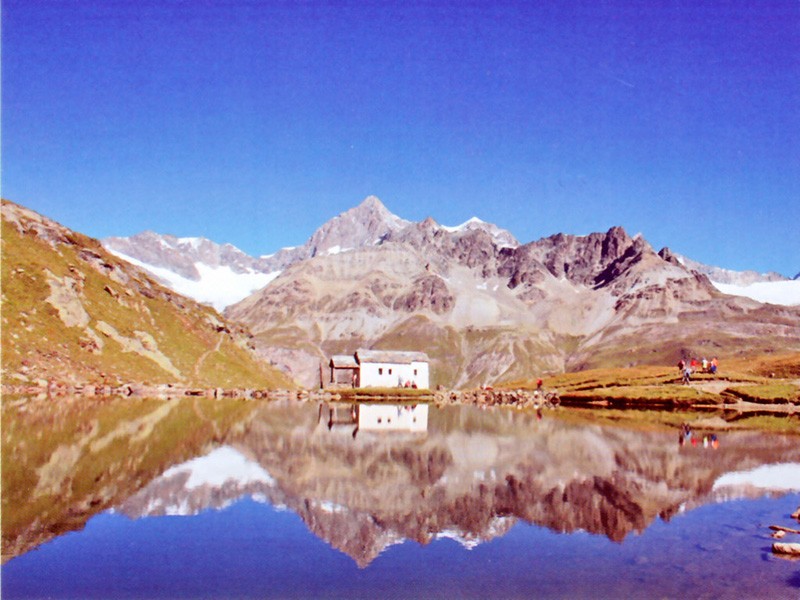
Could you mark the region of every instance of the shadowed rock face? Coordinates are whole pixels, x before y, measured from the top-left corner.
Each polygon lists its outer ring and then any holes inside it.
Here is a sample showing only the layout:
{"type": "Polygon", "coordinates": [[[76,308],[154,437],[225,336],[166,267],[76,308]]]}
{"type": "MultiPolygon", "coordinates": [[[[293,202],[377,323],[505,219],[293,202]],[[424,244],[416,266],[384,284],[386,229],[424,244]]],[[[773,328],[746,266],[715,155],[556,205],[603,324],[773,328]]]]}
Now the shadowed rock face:
{"type": "Polygon", "coordinates": [[[719,448],[679,447],[675,430],[652,431],[570,424],[553,417],[538,422],[535,416],[504,410],[490,412],[458,406],[431,412],[427,434],[353,433],[353,426],[335,425],[329,430],[323,408],[285,403],[261,408],[241,431],[228,433],[221,442],[270,475],[267,481],[237,481],[234,477],[219,485],[188,487],[186,472],[158,479],[122,504],[121,510],[133,517],[182,511],[188,515],[209,507],[222,507],[245,495],[290,508],[302,518],[311,531],[365,567],[389,545],[408,539],[424,544],[441,536],[454,537],[467,547],[503,535],[519,520],[564,532],[583,530],[621,542],[630,532],[641,532],[658,517],[667,519],[681,508],[714,500],[713,483],[723,474],[774,462],[800,462],[800,449],[795,438],[742,432],[723,434],[719,448]]]}

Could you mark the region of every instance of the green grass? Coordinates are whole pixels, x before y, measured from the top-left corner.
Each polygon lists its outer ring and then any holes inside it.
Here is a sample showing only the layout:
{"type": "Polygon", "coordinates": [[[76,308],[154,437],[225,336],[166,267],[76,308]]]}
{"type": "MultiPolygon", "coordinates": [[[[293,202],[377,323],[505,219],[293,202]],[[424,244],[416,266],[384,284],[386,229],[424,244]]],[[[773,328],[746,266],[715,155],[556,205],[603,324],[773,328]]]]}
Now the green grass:
{"type": "Polygon", "coordinates": [[[430,367],[431,375],[430,385],[434,388],[438,385],[447,382],[454,382],[463,366],[464,358],[461,351],[461,338],[459,333],[451,327],[441,327],[435,324],[426,317],[421,315],[416,315],[399,324],[380,338],[372,347],[379,349],[390,349],[417,350],[426,352],[431,361],[430,367]]]}
{"type": "Polygon", "coordinates": [[[425,389],[393,388],[348,388],[334,391],[340,396],[342,401],[349,402],[363,401],[368,399],[371,402],[403,402],[428,401],[432,399],[432,391],[425,389]]]}
{"type": "Polygon", "coordinates": [[[753,385],[743,386],[733,386],[728,388],[723,392],[739,399],[755,403],[778,404],[800,404],[800,387],[792,383],[786,382],[779,381],[753,385]]]}

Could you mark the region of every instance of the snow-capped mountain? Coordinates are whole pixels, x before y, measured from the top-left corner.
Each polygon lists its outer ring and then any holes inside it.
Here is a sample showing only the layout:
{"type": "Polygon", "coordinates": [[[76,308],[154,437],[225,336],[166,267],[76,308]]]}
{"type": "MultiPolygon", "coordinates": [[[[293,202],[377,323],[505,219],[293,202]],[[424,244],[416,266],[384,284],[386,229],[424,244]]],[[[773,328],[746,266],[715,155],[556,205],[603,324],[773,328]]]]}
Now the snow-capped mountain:
{"type": "Polygon", "coordinates": [[[263,467],[237,449],[230,446],[221,446],[206,454],[169,468],[142,492],[127,501],[121,510],[133,518],[147,515],[192,515],[210,508],[219,510],[228,506],[243,496],[264,497],[276,502],[275,493],[275,480],[263,467]]]}
{"type": "Polygon", "coordinates": [[[745,297],[764,303],[789,306],[800,305],[800,282],[797,277],[790,279],[774,272],[760,273],[753,271],[735,271],[718,267],[706,265],[679,254],[673,254],[678,261],[692,270],[702,273],[707,276],[714,286],[720,291],[726,294],[745,297]]]}
{"type": "Polygon", "coordinates": [[[493,224],[485,222],[475,216],[461,225],[453,227],[442,226],[443,229],[451,233],[458,234],[473,231],[483,231],[489,234],[499,247],[505,247],[514,248],[520,245],[517,239],[509,232],[493,224]]]}
{"type": "MultiPolygon", "coordinates": [[[[128,238],[113,237],[103,240],[104,246],[114,254],[148,271],[177,292],[213,306],[220,311],[267,285],[291,265],[322,255],[332,255],[366,247],[379,246],[390,240],[397,241],[409,236],[402,233],[417,229],[419,225],[392,214],[377,197],[370,196],[359,205],[335,217],[324,224],[301,246],[282,249],[271,255],[252,257],[230,244],[219,244],[204,238],[180,238],[147,231],[128,238]]],[[[704,264],[673,252],[676,260],[688,269],[706,275],[718,290],[726,294],[747,297],[757,301],[789,306],[800,305],[800,273],[792,280],[773,272],[735,271],[704,264]]],[[[508,231],[474,217],[459,226],[444,226],[429,218],[422,222],[432,231],[455,238],[479,231],[487,233],[498,248],[517,248],[521,243],[508,231]]]]}
{"type": "MultiPolygon", "coordinates": [[[[380,245],[390,236],[402,231],[414,224],[391,213],[377,197],[370,196],[357,206],[333,218],[324,224],[301,246],[282,249],[271,255],[252,257],[230,244],[218,244],[202,237],[182,238],[148,231],[129,237],[112,237],[102,240],[103,245],[112,253],[146,270],[177,292],[204,303],[210,304],[220,311],[238,302],[269,283],[291,265],[317,256],[338,254],[361,248],[380,245]]],[[[474,217],[457,227],[435,226],[444,233],[457,236],[476,231],[486,231],[499,246],[514,247],[520,245],[511,233],[474,217]]]]}
{"type": "Polygon", "coordinates": [[[144,232],[128,238],[114,237],[101,241],[106,249],[117,256],[146,270],[176,292],[212,306],[221,312],[225,307],[241,300],[268,283],[278,275],[279,271],[271,270],[270,261],[251,257],[231,244],[218,244],[204,238],[181,238],[149,232],[144,232]]]}

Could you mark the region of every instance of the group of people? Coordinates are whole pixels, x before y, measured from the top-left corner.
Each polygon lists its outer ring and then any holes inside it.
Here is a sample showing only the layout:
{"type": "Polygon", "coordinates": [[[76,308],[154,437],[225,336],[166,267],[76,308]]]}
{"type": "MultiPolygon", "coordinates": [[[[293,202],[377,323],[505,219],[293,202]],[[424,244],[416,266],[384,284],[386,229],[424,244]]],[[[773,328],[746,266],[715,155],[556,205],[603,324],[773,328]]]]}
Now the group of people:
{"type": "Polygon", "coordinates": [[[682,358],[678,363],[678,369],[682,376],[682,380],[684,384],[689,384],[692,375],[698,371],[703,373],[716,374],[718,369],[718,358],[714,356],[710,362],[705,357],[700,360],[692,357],[688,362],[682,358]]]}

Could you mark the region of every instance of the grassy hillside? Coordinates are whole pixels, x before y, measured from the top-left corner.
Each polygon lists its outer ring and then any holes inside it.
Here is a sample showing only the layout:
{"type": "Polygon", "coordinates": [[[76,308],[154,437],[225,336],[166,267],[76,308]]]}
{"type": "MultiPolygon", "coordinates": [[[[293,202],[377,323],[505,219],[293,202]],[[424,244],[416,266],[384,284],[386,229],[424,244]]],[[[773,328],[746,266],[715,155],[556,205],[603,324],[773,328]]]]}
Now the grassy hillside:
{"type": "Polygon", "coordinates": [[[2,201],[2,339],[3,383],[7,385],[40,385],[52,380],[65,383],[174,383],[189,386],[283,388],[293,384],[284,374],[259,360],[248,346],[247,332],[227,322],[213,310],[167,290],[138,269],[107,253],[96,240],[83,236],[13,203],[2,201]]]}

